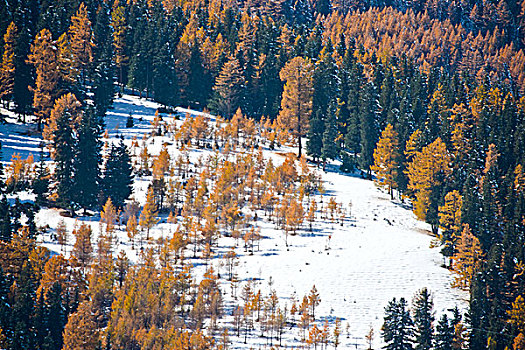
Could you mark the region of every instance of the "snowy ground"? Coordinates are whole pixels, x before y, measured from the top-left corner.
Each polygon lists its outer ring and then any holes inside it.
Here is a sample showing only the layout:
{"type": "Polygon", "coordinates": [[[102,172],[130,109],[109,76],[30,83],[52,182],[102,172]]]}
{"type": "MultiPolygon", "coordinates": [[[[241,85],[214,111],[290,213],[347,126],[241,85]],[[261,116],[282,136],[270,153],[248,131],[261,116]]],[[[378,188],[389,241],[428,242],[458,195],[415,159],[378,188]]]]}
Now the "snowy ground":
{"type": "MultiPolygon", "coordinates": [[[[240,257],[237,271],[241,284],[249,278],[259,278],[258,287],[267,293],[272,288],[276,290],[282,305],[287,304],[290,309],[289,297],[295,292],[298,299],[308,293],[315,283],[322,300],[316,312],[323,320],[327,318],[332,324],[336,317],[342,319],[343,330],[349,324],[349,337],[344,330],[341,348],[365,349],[365,336],[371,325],[375,332],[374,344],[377,348],[381,344],[380,332],[386,304],[394,297],[405,297],[409,302],[419,289],[426,286],[433,294],[437,319],[442,312],[455,306],[465,309],[467,294],[450,287],[452,276],[449,271],[441,267],[443,260],[438,248],[430,248],[431,239],[425,224],[418,221],[409,209],[397,202],[393,202],[370,181],[338,173],[334,170],[322,174],[326,193],[324,197],[325,204],[332,195],[347,208],[352,202],[352,209],[343,226],[319,219],[311,233],[306,223],[298,235],[289,237],[289,247],[285,247],[284,234],[272,224],[261,219],[258,224],[264,237],[260,244],[260,251],[249,256],[241,246],[236,250],[240,257]]],[[[115,101],[114,109],[108,112],[106,123],[110,139],[123,134],[129,145],[132,138],[142,139],[143,134],[149,132],[157,104],[126,95],[115,101]],[[134,128],[125,129],[126,119],[131,114],[136,122],[134,128]]],[[[24,158],[31,152],[38,161],[40,138],[23,124],[0,125],[3,162],[9,161],[13,153],[20,152],[24,158]]],[[[37,216],[37,225],[49,225],[51,234],[60,220],[65,220],[70,232],[80,220],[89,222],[96,233],[99,229],[99,217],[62,218],[56,209],[43,209],[37,216]]],[[[239,339],[231,336],[234,348],[262,347],[267,340],[252,336],[246,345],[239,339]]],[[[124,248],[131,260],[137,260],[136,251],[132,249],[124,231],[120,231],[117,252],[124,248]]],[[[143,203],[148,180],[138,177],[135,184],[135,198],[143,203]]],[[[168,235],[172,227],[164,219],[152,232],[152,236],[168,235]]],[[[148,140],[150,152],[156,155],[165,139],[148,140]]],[[[44,245],[59,253],[62,249],[46,236],[41,238],[44,245]]],[[[298,332],[284,339],[287,344],[298,346],[298,332]]],[[[230,282],[223,281],[227,304],[231,303],[230,282]]],[[[232,239],[224,238],[218,242],[225,252],[233,243],[232,239]]],[[[195,150],[190,155],[193,160],[209,151],[195,150]]],[[[265,150],[265,155],[274,159],[282,157],[265,150]]],[[[179,152],[172,145],[168,150],[173,156],[179,152]]],[[[213,263],[222,272],[218,256],[213,263]]],[[[72,249],[70,244],[66,249],[66,254],[72,249]]],[[[182,114],[192,111],[180,110],[182,114]]]]}

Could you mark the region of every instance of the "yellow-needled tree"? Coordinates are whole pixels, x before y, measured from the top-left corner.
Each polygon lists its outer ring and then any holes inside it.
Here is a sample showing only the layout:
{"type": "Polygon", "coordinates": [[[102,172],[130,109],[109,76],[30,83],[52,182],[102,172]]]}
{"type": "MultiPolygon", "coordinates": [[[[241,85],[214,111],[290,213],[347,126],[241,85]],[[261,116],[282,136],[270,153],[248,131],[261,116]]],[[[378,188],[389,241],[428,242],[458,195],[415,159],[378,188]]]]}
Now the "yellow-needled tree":
{"type": "Polygon", "coordinates": [[[469,289],[473,278],[476,272],[480,269],[484,257],[479,240],[472,233],[468,224],[464,226],[457,247],[457,251],[452,258],[454,262],[453,270],[456,275],[454,281],[453,286],[462,289],[467,290],[469,289]]]}
{"type": "Polygon", "coordinates": [[[277,120],[280,127],[290,131],[297,139],[297,144],[299,149],[298,156],[300,158],[302,154],[301,138],[308,132],[309,119],[312,112],[313,86],[313,64],[309,58],[295,57],[289,61],[279,73],[281,81],[285,82],[281,102],[281,108],[277,120]]]}
{"type": "Polygon", "coordinates": [[[17,32],[17,28],[13,22],[11,22],[6,31],[3,38],[4,42],[4,46],[3,53],[1,58],[0,67],[0,100],[8,101],[11,97],[13,93],[14,86],[15,70],[14,55],[15,41],[17,32]]]}
{"type": "Polygon", "coordinates": [[[157,206],[155,202],[154,197],[153,189],[151,186],[148,190],[147,196],[146,203],[140,215],[139,220],[139,224],[142,229],[146,229],[147,233],[146,239],[149,240],[149,233],[151,228],[159,221],[157,217],[157,206]]]}
{"type": "Polygon", "coordinates": [[[93,42],[93,35],[91,26],[91,22],[89,19],[86,6],[82,1],[76,14],[71,17],[71,24],[69,28],[69,34],[71,46],[71,52],[73,56],[73,65],[80,73],[81,83],[84,83],[86,76],[86,71],[93,59],[93,47],[95,46],[93,42]]]}
{"type": "Polygon", "coordinates": [[[408,189],[413,191],[414,199],[414,212],[419,219],[424,220],[432,226],[432,232],[437,235],[439,222],[438,217],[438,206],[443,184],[451,172],[450,164],[451,157],[444,142],[438,137],[435,141],[425,147],[420,151],[415,153],[412,160],[408,165],[406,172],[409,180],[408,189]]]}
{"type": "Polygon", "coordinates": [[[40,131],[42,122],[49,118],[57,93],[57,87],[59,80],[59,73],[57,59],[57,49],[50,31],[46,29],[42,29],[37,35],[31,46],[30,54],[28,56],[28,62],[34,66],[36,71],[36,77],[35,86],[30,89],[33,91],[33,107],[38,120],[38,126],[40,131]]]}
{"type": "Polygon", "coordinates": [[[457,237],[460,233],[461,227],[461,220],[462,198],[461,194],[456,189],[447,193],[445,196],[443,205],[439,207],[439,225],[442,230],[441,234],[439,236],[443,247],[442,251],[443,255],[449,257],[454,253],[457,237]]]}
{"type": "Polygon", "coordinates": [[[376,175],[378,185],[386,187],[390,195],[391,199],[393,199],[393,191],[397,186],[396,180],[399,169],[399,162],[400,152],[399,147],[398,134],[394,129],[392,125],[388,124],[384,130],[383,130],[373,155],[374,159],[374,163],[371,169],[376,175]]]}
{"type": "Polygon", "coordinates": [[[93,310],[92,303],[86,300],[80,304],[76,312],[70,315],[64,329],[63,337],[64,341],[63,350],[93,350],[97,349],[99,345],[100,331],[95,321],[97,316],[95,310],[93,310]]]}

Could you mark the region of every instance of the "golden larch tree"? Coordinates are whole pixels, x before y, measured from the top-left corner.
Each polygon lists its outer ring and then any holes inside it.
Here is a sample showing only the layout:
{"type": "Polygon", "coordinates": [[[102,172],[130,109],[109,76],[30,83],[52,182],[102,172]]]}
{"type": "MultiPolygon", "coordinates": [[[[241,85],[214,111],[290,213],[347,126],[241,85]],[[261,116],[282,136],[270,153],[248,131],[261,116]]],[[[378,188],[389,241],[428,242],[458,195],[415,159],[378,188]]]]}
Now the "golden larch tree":
{"type": "Polygon", "coordinates": [[[57,52],[57,65],[60,79],[64,82],[71,84],[76,83],[79,73],[78,69],[75,68],[74,63],[74,59],[68,34],[64,33],[56,40],[57,52]]]}
{"type": "Polygon", "coordinates": [[[93,250],[92,239],[92,232],[91,227],[83,223],[78,228],[73,231],[73,234],[76,238],[72,251],[72,255],[77,259],[81,266],[85,269],[91,263],[93,250]]]}
{"type": "Polygon", "coordinates": [[[301,138],[305,135],[308,129],[309,118],[312,112],[313,84],[313,65],[309,58],[295,57],[287,63],[280,72],[280,79],[285,82],[281,102],[281,108],[277,120],[280,127],[290,131],[297,139],[297,143],[299,150],[298,157],[300,158],[302,154],[301,138]]]}
{"type": "Polygon", "coordinates": [[[457,248],[457,251],[452,258],[454,262],[453,270],[456,275],[453,286],[461,289],[468,290],[470,286],[475,273],[480,269],[484,257],[479,240],[478,238],[473,235],[468,224],[464,226],[457,248]]]}
{"type": "Polygon", "coordinates": [[[508,322],[514,325],[519,333],[525,333],[525,301],[522,295],[518,295],[512,304],[512,309],[507,311],[509,318],[508,322]]]}
{"type": "Polygon", "coordinates": [[[4,48],[0,64],[0,100],[5,100],[9,98],[13,93],[14,85],[15,69],[14,58],[14,48],[17,31],[17,28],[13,22],[11,22],[8,27],[6,32],[3,37],[4,43],[4,48]]]}
{"type": "Polygon", "coordinates": [[[42,122],[50,116],[54,101],[56,96],[59,79],[59,74],[57,60],[57,50],[50,31],[46,29],[42,29],[37,35],[31,46],[30,53],[28,56],[28,62],[34,66],[36,71],[36,77],[35,86],[31,88],[33,92],[33,106],[35,110],[35,114],[38,119],[38,127],[40,128],[42,122]]]}
{"type": "Polygon", "coordinates": [[[100,214],[101,216],[100,222],[101,224],[105,224],[105,232],[108,236],[112,234],[114,230],[114,226],[117,220],[117,213],[115,208],[112,202],[111,198],[108,198],[100,214]]]}
{"type": "Polygon", "coordinates": [[[94,46],[93,39],[93,35],[91,26],[91,22],[88,17],[87,8],[86,6],[82,1],[76,14],[71,17],[71,24],[69,28],[69,34],[71,45],[71,51],[74,59],[73,62],[73,66],[80,72],[82,81],[85,79],[85,72],[89,65],[93,60],[93,54],[92,50],[94,46]]]}
{"type": "Polygon", "coordinates": [[[154,197],[153,189],[151,186],[148,190],[147,196],[146,203],[140,215],[139,220],[139,224],[142,229],[146,229],[147,233],[146,239],[149,240],[149,234],[150,230],[154,225],[158,223],[157,212],[157,206],[155,202],[154,197]]]}
{"type": "Polygon", "coordinates": [[[399,148],[398,134],[394,129],[392,125],[388,124],[384,130],[383,130],[373,155],[374,159],[374,163],[370,170],[375,172],[378,184],[387,188],[392,200],[393,198],[393,191],[397,186],[396,179],[398,174],[400,153],[399,148]]]}
{"type": "Polygon", "coordinates": [[[134,249],[134,244],[135,240],[134,239],[138,232],[136,216],[135,215],[131,215],[128,220],[126,225],[126,229],[127,235],[130,240],[132,243],[132,249],[134,249]]]}
{"type": "Polygon", "coordinates": [[[455,250],[456,241],[461,229],[462,196],[456,189],[447,193],[445,196],[443,205],[439,207],[439,225],[442,230],[440,237],[441,242],[444,246],[442,253],[446,256],[451,256],[455,250]]]}
{"type": "Polygon", "coordinates": [[[121,91],[123,91],[123,67],[128,63],[128,58],[126,55],[126,36],[128,27],[126,22],[125,7],[123,6],[119,6],[119,2],[115,0],[111,14],[111,22],[110,24],[113,30],[112,37],[113,35],[113,44],[115,55],[115,64],[118,69],[119,73],[119,77],[118,81],[121,87],[121,91]]]}
{"type": "Polygon", "coordinates": [[[63,350],[94,350],[98,348],[100,341],[99,342],[100,332],[96,322],[96,314],[92,307],[91,302],[86,300],[80,304],[76,312],[70,315],[64,329],[64,341],[63,350]]]}
{"type": "Polygon", "coordinates": [[[436,212],[436,217],[428,216],[430,209],[435,208],[437,212],[437,203],[432,191],[437,191],[444,182],[451,172],[450,164],[451,157],[443,141],[438,137],[434,142],[425,147],[420,151],[415,153],[412,160],[408,165],[406,172],[409,180],[408,189],[413,191],[415,199],[414,206],[414,212],[418,218],[431,224],[433,233],[437,233],[438,229],[438,220],[436,212]]]}

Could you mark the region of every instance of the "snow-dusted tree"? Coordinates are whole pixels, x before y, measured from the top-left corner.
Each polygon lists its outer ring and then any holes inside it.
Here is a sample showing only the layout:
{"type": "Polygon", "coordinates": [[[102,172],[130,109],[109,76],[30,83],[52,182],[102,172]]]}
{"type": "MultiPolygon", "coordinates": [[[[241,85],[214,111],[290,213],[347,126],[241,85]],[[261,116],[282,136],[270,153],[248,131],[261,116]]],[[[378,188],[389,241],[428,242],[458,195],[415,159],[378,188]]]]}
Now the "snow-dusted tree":
{"type": "Polygon", "coordinates": [[[432,348],[434,340],[434,332],[433,323],[435,318],[433,308],[433,298],[427,288],[423,288],[414,296],[413,303],[413,315],[416,350],[429,350],[432,348]]]}
{"type": "Polygon", "coordinates": [[[399,299],[399,303],[394,297],[385,308],[385,313],[384,322],[381,331],[382,338],[386,344],[383,349],[392,350],[413,350],[413,332],[414,334],[413,326],[414,328],[413,321],[407,308],[407,304],[404,298],[399,299]]]}

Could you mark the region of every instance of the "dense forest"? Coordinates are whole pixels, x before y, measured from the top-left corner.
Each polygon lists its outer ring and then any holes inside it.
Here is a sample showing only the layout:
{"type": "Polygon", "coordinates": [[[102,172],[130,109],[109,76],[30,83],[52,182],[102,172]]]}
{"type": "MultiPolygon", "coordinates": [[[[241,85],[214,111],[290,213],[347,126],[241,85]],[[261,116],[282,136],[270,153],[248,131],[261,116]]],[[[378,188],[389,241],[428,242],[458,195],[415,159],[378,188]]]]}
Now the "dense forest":
{"type": "MultiPolygon", "coordinates": [[[[215,271],[210,270],[196,286],[181,253],[188,246],[204,255],[213,250],[216,232],[251,232],[245,242],[253,249],[257,234],[238,216],[243,197],[250,195],[251,205],[268,213],[286,233],[293,233],[308,215],[315,216],[316,208],[309,195],[322,189],[315,174],[296,169],[293,158],[278,168],[257,158],[258,146],[290,143],[320,168],[336,160],[344,172],[359,171],[399,199],[411,203],[416,216],[430,225],[450,269],[457,276],[455,287],[470,291],[469,313],[440,319],[435,336],[416,311],[416,333],[404,298],[387,305],[383,335],[388,349],[525,349],[525,96],[525,1],[506,0],[442,1],[275,0],[271,1],[101,0],[4,0],[0,7],[0,98],[5,108],[15,113],[19,122],[31,122],[42,135],[54,166],[46,166],[44,151],[37,162],[15,158],[3,171],[0,210],[0,347],[15,349],[70,349],[209,348],[213,345],[227,347],[227,333],[215,332],[215,340],[201,331],[204,323],[213,328],[222,311],[215,271]],[[251,151],[255,159],[216,159],[193,167],[194,177],[185,172],[190,163],[184,159],[170,160],[166,152],[152,158],[143,140],[134,140],[134,145],[108,144],[103,120],[114,99],[127,92],[162,103],[159,114],[170,114],[177,105],[208,111],[223,118],[214,126],[198,118],[177,128],[158,118],[153,126],[156,135],[170,134],[180,147],[214,147],[227,154],[241,148],[251,151]],[[73,258],[53,257],[34,242],[39,232],[33,219],[40,205],[62,208],[71,216],[99,210],[105,230],[94,255],[88,227],[78,227],[73,258]],[[156,225],[159,210],[184,223],[184,230],[144,254],[140,265],[132,267],[126,257],[111,252],[111,235],[118,211],[124,212],[130,239],[156,225]],[[141,211],[131,201],[133,176],[152,176],[147,204],[141,211]],[[36,196],[35,203],[9,202],[6,197],[30,188],[36,196]],[[231,189],[227,183],[248,183],[231,189]],[[179,180],[164,180],[166,173],[179,180]],[[155,313],[145,313],[154,304],[155,313]],[[85,338],[83,345],[72,343],[85,338]]],[[[249,289],[244,301],[251,311],[234,317],[250,333],[247,321],[264,309],[271,321],[264,326],[271,337],[284,331],[286,310],[280,309],[270,293],[263,308],[255,290],[249,289]]],[[[316,288],[297,307],[308,324],[315,319],[316,288]]],[[[429,310],[429,293],[422,289],[416,309],[429,310]]],[[[328,331],[315,328],[313,339],[321,343],[328,331]]]]}

